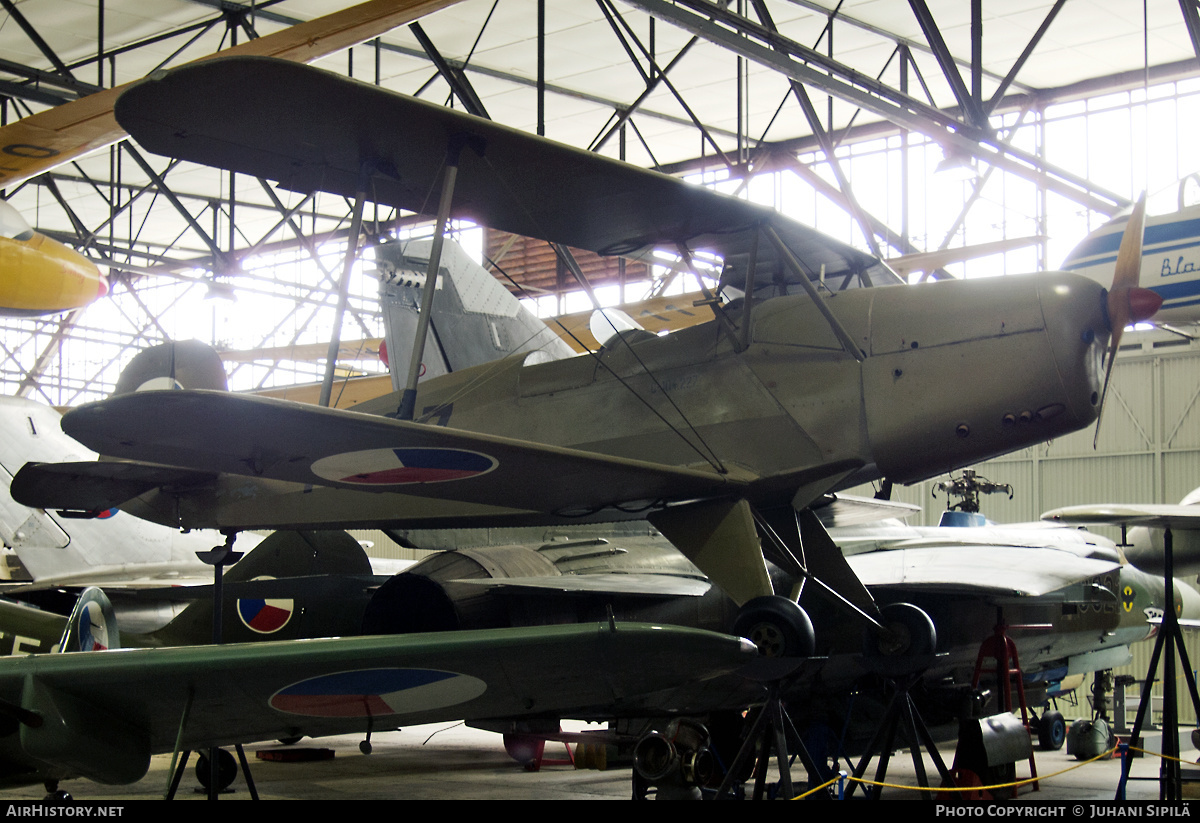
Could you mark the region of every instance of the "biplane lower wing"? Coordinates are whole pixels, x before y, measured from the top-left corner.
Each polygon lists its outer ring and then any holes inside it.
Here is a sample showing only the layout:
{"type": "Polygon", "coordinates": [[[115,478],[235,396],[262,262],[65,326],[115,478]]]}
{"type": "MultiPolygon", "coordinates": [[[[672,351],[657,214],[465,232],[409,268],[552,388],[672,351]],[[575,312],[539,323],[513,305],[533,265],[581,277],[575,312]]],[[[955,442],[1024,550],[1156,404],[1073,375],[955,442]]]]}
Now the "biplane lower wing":
{"type": "Polygon", "coordinates": [[[740,494],[748,483],[717,474],[370,415],[213,391],[165,391],[125,394],[71,411],[62,421],[65,433],[108,457],[141,463],[96,464],[97,468],[34,466],[20,472],[13,493],[26,505],[54,508],[91,508],[114,501],[103,492],[104,479],[129,479],[116,498],[128,491],[132,497],[156,485],[180,485],[219,475],[234,475],[369,494],[391,494],[497,507],[509,512],[587,514],[602,507],[740,494]],[[75,473],[83,501],[71,502],[67,475],[75,473]]]}
{"type": "Polygon", "coordinates": [[[80,775],[104,783],[131,783],[145,775],[151,754],[173,751],[177,738],[184,749],[297,736],[377,731],[425,722],[506,717],[608,717],[621,715],[626,704],[645,712],[645,697],[735,671],[754,659],[758,651],[744,639],[682,627],[604,623],[593,624],[388,636],[30,656],[0,660],[0,698],[18,731],[0,738],[0,781],[23,782],[80,775]]]}
{"type": "Polygon", "coordinates": [[[118,507],[125,502],[157,488],[192,488],[211,484],[217,479],[213,473],[121,461],[79,461],[63,463],[29,463],[18,472],[10,486],[10,494],[37,501],[36,508],[81,512],[99,512],[118,507]]]}

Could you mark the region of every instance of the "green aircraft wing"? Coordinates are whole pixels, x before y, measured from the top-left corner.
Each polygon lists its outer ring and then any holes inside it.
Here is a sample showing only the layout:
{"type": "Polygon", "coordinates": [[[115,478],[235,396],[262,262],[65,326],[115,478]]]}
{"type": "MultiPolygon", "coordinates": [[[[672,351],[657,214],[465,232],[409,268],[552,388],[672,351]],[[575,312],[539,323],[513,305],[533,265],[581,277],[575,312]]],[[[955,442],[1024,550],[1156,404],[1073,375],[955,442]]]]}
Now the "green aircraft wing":
{"type": "Polygon", "coordinates": [[[145,775],[151,754],[173,751],[177,737],[184,749],[281,738],[385,730],[419,723],[479,718],[620,716],[626,706],[645,712],[645,696],[733,672],[755,659],[756,649],[743,639],[677,626],[596,624],[103,652],[37,655],[0,660],[0,712],[9,731],[0,738],[0,782],[81,776],[105,783],[131,783],[145,775]]]}

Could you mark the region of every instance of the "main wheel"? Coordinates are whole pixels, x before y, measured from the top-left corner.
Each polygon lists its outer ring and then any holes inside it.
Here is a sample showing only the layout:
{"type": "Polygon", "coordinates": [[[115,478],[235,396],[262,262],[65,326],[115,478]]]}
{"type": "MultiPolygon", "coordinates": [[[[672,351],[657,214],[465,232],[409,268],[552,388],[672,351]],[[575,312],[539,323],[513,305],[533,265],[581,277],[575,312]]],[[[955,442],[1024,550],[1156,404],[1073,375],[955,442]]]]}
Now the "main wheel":
{"type": "MultiPolygon", "coordinates": [[[[238,772],[237,762],[231,753],[223,749],[217,749],[218,783],[218,791],[223,791],[231,785],[236,777],[238,772]]],[[[196,776],[201,785],[207,790],[210,784],[210,768],[207,753],[200,753],[196,763],[195,770],[196,776]]]]}
{"type": "Polygon", "coordinates": [[[815,649],[815,634],[811,621],[806,613],[797,603],[781,596],[771,595],[753,598],[743,606],[733,624],[733,634],[747,638],[757,646],[761,654],[768,657],[807,657],[812,655],[815,649]]]}
{"type": "Polygon", "coordinates": [[[869,629],[864,637],[864,650],[868,656],[891,658],[906,657],[913,658],[931,654],[936,650],[937,641],[936,628],[928,614],[917,606],[906,603],[891,603],[880,608],[887,633],[869,629]]]}
{"type": "Polygon", "coordinates": [[[1060,712],[1053,712],[1047,711],[1042,715],[1038,725],[1038,740],[1040,749],[1046,751],[1053,751],[1061,749],[1065,742],[1067,729],[1064,717],[1060,712]]]}

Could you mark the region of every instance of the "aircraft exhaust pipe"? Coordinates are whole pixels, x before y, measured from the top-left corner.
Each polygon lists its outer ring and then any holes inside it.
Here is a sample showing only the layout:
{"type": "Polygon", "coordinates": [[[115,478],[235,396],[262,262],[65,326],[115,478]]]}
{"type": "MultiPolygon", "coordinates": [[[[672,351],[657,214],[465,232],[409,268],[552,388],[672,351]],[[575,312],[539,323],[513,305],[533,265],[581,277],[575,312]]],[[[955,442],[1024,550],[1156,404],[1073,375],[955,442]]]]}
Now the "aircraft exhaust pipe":
{"type": "Polygon", "coordinates": [[[634,749],[634,768],[639,776],[651,784],[672,784],[689,787],[708,785],[718,774],[717,758],[710,748],[708,731],[702,724],[686,719],[671,721],[665,731],[651,731],[641,738],[634,749]]]}
{"type": "Polygon", "coordinates": [[[656,783],[675,771],[679,761],[679,756],[673,743],[660,732],[653,731],[642,738],[636,745],[634,755],[634,768],[641,777],[651,783],[656,783]]]}

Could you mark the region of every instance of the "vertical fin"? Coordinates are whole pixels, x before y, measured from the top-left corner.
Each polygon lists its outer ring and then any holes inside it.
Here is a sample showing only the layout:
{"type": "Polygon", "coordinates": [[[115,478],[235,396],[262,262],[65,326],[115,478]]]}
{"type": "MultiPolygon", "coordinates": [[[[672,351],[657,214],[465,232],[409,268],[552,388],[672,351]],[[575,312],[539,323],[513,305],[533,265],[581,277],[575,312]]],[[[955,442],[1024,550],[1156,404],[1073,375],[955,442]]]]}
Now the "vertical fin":
{"type": "MultiPolygon", "coordinates": [[[[540,352],[548,361],[573,356],[574,352],[492,275],[473,261],[457,243],[446,239],[431,321],[432,337],[425,349],[422,378],[429,377],[487,363],[517,352],[540,352]]],[[[375,251],[389,362],[403,370],[412,351],[420,298],[432,244],[431,240],[415,240],[378,245],[375,251]]],[[[399,389],[405,376],[393,368],[393,387],[399,389]]]]}
{"type": "MultiPolygon", "coordinates": [[[[358,635],[369,586],[362,581],[372,575],[370,561],[360,544],[345,531],[274,531],[224,574],[223,622],[222,643],[358,635]]],[[[149,636],[145,644],[156,646],[186,645],[209,642],[212,631],[212,600],[207,596],[188,605],[172,621],[149,636]]]]}
{"type": "Polygon", "coordinates": [[[146,390],[201,389],[228,391],[228,384],[223,365],[218,354],[211,346],[196,340],[166,342],[140,351],[121,372],[113,396],[146,390]]]}
{"type": "Polygon", "coordinates": [[[97,651],[121,647],[120,633],[113,607],[103,590],[97,587],[88,587],[81,594],[67,622],[59,647],[60,652],[97,651]]]}

